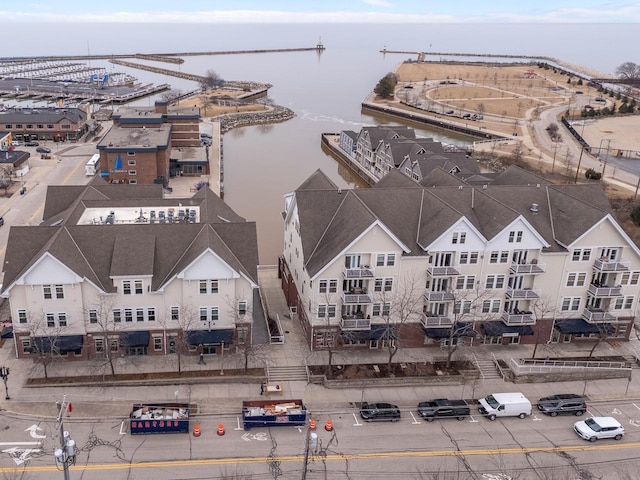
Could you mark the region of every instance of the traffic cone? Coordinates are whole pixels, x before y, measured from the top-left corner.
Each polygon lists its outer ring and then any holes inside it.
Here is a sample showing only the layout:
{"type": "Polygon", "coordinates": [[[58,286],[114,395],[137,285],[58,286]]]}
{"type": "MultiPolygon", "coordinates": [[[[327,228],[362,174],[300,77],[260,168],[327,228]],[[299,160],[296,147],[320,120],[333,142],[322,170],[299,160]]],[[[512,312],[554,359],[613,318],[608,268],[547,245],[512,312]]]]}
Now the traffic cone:
{"type": "Polygon", "coordinates": [[[224,425],[222,424],[218,424],[217,434],[220,436],[223,436],[225,434],[224,425]]]}
{"type": "Polygon", "coordinates": [[[311,420],[310,418],[310,430],[314,431],[316,428],[316,420],[312,418],[311,420]]]}
{"type": "Polygon", "coordinates": [[[195,437],[199,437],[201,434],[200,428],[199,424],[195,424],[193,430],[193,436],[195,437]]]}
{"type": "Polygon", "coordinates": [[[333,430],[332,422],[329,418],[329,420],[327,420],[325,426],[325,430],[329,432],[333,430]]]}

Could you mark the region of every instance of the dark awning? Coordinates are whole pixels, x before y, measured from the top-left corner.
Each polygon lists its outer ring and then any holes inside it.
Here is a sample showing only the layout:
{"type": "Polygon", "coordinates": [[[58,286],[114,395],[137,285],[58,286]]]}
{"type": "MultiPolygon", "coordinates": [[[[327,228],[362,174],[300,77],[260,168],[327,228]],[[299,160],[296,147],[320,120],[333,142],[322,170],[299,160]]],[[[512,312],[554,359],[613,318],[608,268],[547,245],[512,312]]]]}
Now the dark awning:
{"type": "Polygon", "coordinates": [[[385,324],[372,324],[370,330],[341,331],[341,336],[346,339],[359,340],[380,340],[385,336],[391,339],[396,339],[396,330],[394,326],[389,326],[385,324]],[[391,330],[387,333],[387,329],[391,330]]]}
{"type": "Polygon", "coordinates": [[[465,336],[470,337],[475,337],[475,332],[473,329],[473,324],[469,322],[458,322],[451,327],[441,328],[423,328],[426,336],[430,338],[439,339],[452,337],[456,338],[465,336]]]}
{"type": "Polygon", "coordinates": [[[83,346],[83,335],[73,335],[71,336],[47,337],[33,337],[33,351],[41,353],[48,353],[52,351],[52,343],[56,352],[64,352],[81,350],[83,346]]]}
{"type": "Polygon", "coordinates": [[[563,334],[603,333],[610,335],[615,332],[615,328],[609,323],[590,324],[581,318],[573,318],[571,319],[556,320],[554,327],[563,334]]]}
{"type": "Polygon", "coordinates": [[[187,331],[187,344],[192,347],[200,345],[230,345],[233,343],[234,329],[217,329],[215,330],[197,330],[187,331]]]}
{"type": "Polygon", "coordinates": [[[146,347],[149,345],[149,341],[150,335],[149,331],[135,331],[131,332],[126,332],[121,334],[121,342],[124,347],[146,347]]]}
{"type": "Polygon", "coordinates": [[[484,322],[481,326],[487,336],[509,336],[518,335],[523,336],[534,335],[534,331],[532,327],[528,325],[510,326],[501,321],[490,321],[488,322],[484,322]]]}

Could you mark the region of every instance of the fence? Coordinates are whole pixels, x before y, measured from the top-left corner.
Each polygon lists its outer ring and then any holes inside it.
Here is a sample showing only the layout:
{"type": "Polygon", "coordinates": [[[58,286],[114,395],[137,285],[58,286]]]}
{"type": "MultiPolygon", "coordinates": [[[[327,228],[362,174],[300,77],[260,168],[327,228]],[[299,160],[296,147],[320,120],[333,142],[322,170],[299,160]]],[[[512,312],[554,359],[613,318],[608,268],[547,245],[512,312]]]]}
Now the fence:
{"type": "Polygon", "coordinates": [[[569,361],[547,360],[523,359],[512,359],[510,361],[510,367],[516,375],[535,373],[554,373],[573,372],[591,370],[591,371],[600,370],[631,371],[631,367],[627,362],[587,361],[569,361]]]}

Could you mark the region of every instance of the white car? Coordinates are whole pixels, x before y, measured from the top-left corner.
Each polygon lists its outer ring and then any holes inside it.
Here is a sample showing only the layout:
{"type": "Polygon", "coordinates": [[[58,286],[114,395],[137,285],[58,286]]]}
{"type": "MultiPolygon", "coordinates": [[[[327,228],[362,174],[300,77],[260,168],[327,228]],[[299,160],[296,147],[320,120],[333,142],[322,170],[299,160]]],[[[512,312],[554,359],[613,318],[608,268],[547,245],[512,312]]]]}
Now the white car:
{"type": "Polygon", "coordinates": [[[574,430],[581,438],[594,442],[599,439],[609,438],[613,438],[616,440],[621,440],[625,432],[624,431],[624,427],[615,419],[611,417],[593,417],[583,421],[579,421],[574,424],[574,430]]]}

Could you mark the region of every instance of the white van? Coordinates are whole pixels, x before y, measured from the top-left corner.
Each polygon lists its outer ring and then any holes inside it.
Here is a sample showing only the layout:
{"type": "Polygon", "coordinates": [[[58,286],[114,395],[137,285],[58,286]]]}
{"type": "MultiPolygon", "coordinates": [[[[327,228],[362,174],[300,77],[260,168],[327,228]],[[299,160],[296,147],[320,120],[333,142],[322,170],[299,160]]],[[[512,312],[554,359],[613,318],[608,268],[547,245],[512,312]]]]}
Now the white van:
{"type": "Polygon", "coordinates": [[[513,393],[497,393],[491,394],[479,400],[478,406],[480,413],[486,416],[493,421],[498,417],[517,416],[523,419],[532,413],[532,404],[522,393],[517,392],[513,393]]]}

